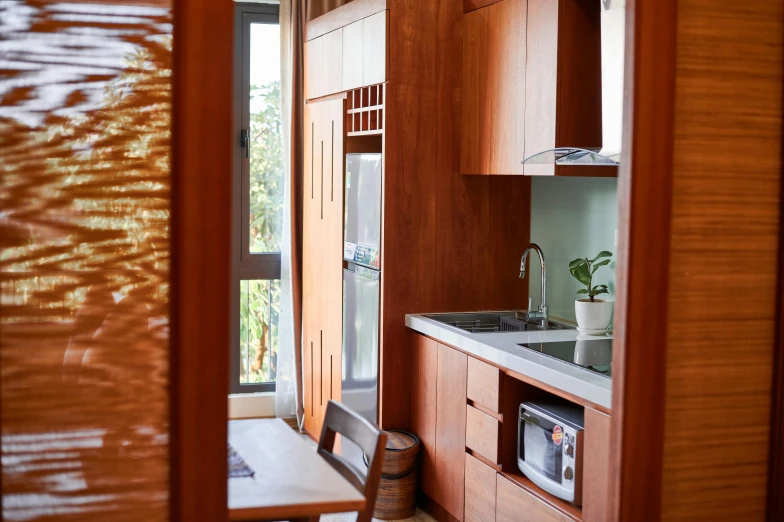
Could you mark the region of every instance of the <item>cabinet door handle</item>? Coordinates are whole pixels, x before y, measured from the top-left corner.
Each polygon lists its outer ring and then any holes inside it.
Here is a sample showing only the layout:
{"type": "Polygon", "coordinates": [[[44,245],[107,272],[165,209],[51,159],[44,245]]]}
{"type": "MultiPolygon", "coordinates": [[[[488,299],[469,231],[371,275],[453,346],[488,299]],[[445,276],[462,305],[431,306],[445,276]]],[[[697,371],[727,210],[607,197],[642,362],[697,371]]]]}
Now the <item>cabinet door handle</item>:
{"type": "Polygon", "coordinates": [[[311,199],[314,199],[314,154],[315,148],[314,150],[315,140],[314,136],[315,130],[315,124],[316,123],[312,122],[311,139],[311,199]]]}
{"type": "MultiPolygon", "coordinates": [[[[322,380],[323,378],[323,330],[320,330],[320,366],[322,374],[322,380]]],[[[320,406],[323,406],[323,381],[320,387],[320,406]]]]}
{"type": "Polygon", "coordinates": [[[335,142],[334,138],[335,130],[335,124],[334,120],[330,123],[332,124],[331,129],[331,159],[330,163],[331,167],[331,202],[335,201],[334,200],[334,150],[335,142]]]}
{"type": "Polygon", "coordinates": [[[324,171],[323,167],[324,153],[323,155],[324,149],[324,143],[322,139],[321,144],[321,219],[323,220],[324,186],[324,171]]]}
{"type": "Polygon", "coordinates": [[[311,340],[310,345],[310,365],[311,381],[310,385],[311,393],[311,399],[310,403],[311,417],[315,416],[314,415],[314,407],[313,409],[314,401],[314,392],[313,388],[314,380],[314,362],[313,343],[311,340]]]}

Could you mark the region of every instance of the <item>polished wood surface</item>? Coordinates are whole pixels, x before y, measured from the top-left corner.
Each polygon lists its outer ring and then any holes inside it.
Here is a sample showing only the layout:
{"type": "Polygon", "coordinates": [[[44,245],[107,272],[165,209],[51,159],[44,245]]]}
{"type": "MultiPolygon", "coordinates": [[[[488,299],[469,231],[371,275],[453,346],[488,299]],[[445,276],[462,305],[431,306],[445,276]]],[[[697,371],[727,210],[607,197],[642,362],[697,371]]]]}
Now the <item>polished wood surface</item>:
{"type": "Polygon", "coordinates": [[[501,378],[501,373],[499,368],[469,356],[467,367],[467,398],[475,403],[475,405],[480,405],[500,414],[501,378]]]}
{"type": "Polygon", "coordinates": [[[343,137],[344,101],[342,97],[328,101],[306,104],[305,112],[304,146],[305,150],[303,196],[303,346],[305,429],[314,437],[321,433],[323,417],[329,400],[340,400],[342,371],[342,265],[344,141],[343,137]]]}
{"type": "Polygon", "coordinates": [[[764,520],[768,470],[772,370],[775,342],[782,151],[782,71],[784,64],[784,3],[772,0],[758,1],[751,12],[740,5],[712,0],[682,0],[678,2],[673,165],[668,293],[662,497],[662,519],[689,520],[697,509],[705,519],[764,520]],[[731,148],[757,158],[751,175],[747,166],[739,164],[731,148]],[[727,342],[735,323],[747,325],[740,345],[727,342]],[[735,422],[734,411],[742,411],[743,425],[754,428],[743,431],[735,422]],[[700,445],[689,448],[694,436],[699,435],[700,445]],[[741,237],[742,253],[736,251],[741,237]]]}
{"type": "Polygon", "coordinates": [[[348,3],[326,13],[307,22],[305,29],[305,40],[309,41],[318,37],[387,9],[387,0],[353,0],[348,3]]]}
{"type": "Polygon", "coordinates": [[[463,4],[464,12],[468,13],[468,12],[488,6],[502,0],[463,0],[463,4]]]}
{"type": "MultiPolygon", "coordinates": [[[[600,44],[600,5],[590,0],[529,0],[528,5],[525,111],[525,157],[557,147],[569,146],[586,147],[601,147],[601,67],[600,44]]],[[[534,164],[523,167],[526,175],[597,175],[590,167],[558,167],[554,165],[534,164]]],[[[603,175],[616,175],[615,169],[605,169],[603,175]]]]}
{"type": "Polygon", "coordinates": [[[171,290],[171,354],[170,387],[171,429],[169,443],[171,465],[170,505],[171,519],[181,521],[226,520],[227,493],[226,430],[229,365],[229,315],[214,310],[229,310],[231,184],[227,182],[232,160],[231,136],[232,132],[232,62],[233,5],[228,2],[174,0],[174,40],[172,139],[171,290]]]}
{"type": "Polygon", "coordinates": [[[382,83],[386,81],[387,60],[387,25],[388,11],[385,10],[368,17],[362,20],[363,28],[362,44],[363,60],[362,65],[363,85],[372,85],[382,83]]]}
{"type": "Polygon", "coordinates": [[[623,151],[618,182],[619,226],[616,271],[616,302],[614,314],[612,421],[612,451],[610,455],[610,521],[659,519],[662,469],[663,423],[649,421],[664,418],[665,347],[667,336],[661,324],[650,320],[650,302],[660,303],[659,316],[667,318],[672,170],[675,67],[675,29],[677,21],[677,0],[664,0],[653,2],[634,0],[627,2],[623,151]]]}
{"type": "Polygon", "coordinates": [[[526,26],[527,0],[505,0],[464,15],[463,45],[460,170],[461,174],[523,174],[524,129],[525,113],[526,65],[526,26]]]}
{"type": "Polygon", "coordinates": [[[412,387],[410,408],[411,414],[411,429],[421,440],[419,472],[420,476],[420,486],[424,493],[431,497],[435,496],[435,472],[437,397],[438,355],[438,346],[435,341],[424,336],[412,334],[413,342],[411,363],[412,381],[412,387]]]}
{"type": "Polygon", "coordinates": [[[500,464],[500,453],[499,449],[500,429],[500,424],[498,420],[470,406],[466,406],[465,442],[465,446],[484,457],[489,461],[496,464],[500,464]]]}
{"type": "MultiPolygon", "coordinates": [[[[322,48],[322,76],[320,84],[322,90],[322,94],[332,94],[344,90],[343,85],[343,52],[344,48],[343,39],[343,30],[339,29],[326,34],[319,39],[323,39],[322,48]]],[[[313,42],[307,42],[308,46],[313,42]]]]}
{"type": "Polygon", "coordinates": [[[493,468],[489,467],[470,455],[466,454],[465,471],[465,499],[464,522],[483,522],[494,521],[496,517],[496,472],[493,468]]]}
{"type": "Polygon", "coordinates": [[[366,505],[365,497],[323,458],[309,446],[282,419],[256,419],[229,421],[229,442],[255,472],[253,477],[228,479],[228,511],[230,520],[275,520],[310,517],[322,514],[363,510],[366,505]]]}
{"type": "Polygon", "coordinates": [[[324,38],[319,38],[304,43],[304,95],[305,99],[316,98],[325,94],[322,83],[323,69],[323,48],[324,38]]]}
{"type": "Polygon", "coordinates": [[[366,504],[357,514],[356,522],[372,522],[376,497],[385,457],[387,435],[358,414],[340,403],[330,400],[326,409],[324,424],[317,448],[318,455],[322,457],[364,496],[366,504]],[[336,446],[336,439],[338,435],[352,441],[358,446],[367,462],[367,469],[364,473],[356,469],[355,464],[343,458],[336,446]]]}
{"type": "Polygon", "coordinates": [[[464,507],[464,486],[466,434],[466,389],[467,355],[440,344],[438,350],[437,399],[436,428],[435,488],[433,498],[455,517],[462,520],[464,507]]]}
{"type": "MultiPolygon", "coordinates": [[[[778,493],[784,490],[784,263],[782,259],[784,252],[784,211],[780,218],[779,267],[780,265],[779,282],[778,339],[776,359],[774,370],[773,393],[771,414],[772,420],[770,446],[770,484],[768,490],[768,522],[784,519],[784,496],[778,493]]],[[[784,201],[784,184],[782,184],[782,192],[781,201],[784,201]]]]}
{"type": "Polygon", "coordinates": [[[363,19],[343,27],[343,54],[342,58],[343,66],[342,90],[349,90],[358,88],[363,85],[363,45],[364,23],[363,19]]]}
{"type": "Polygon", "coordinates": [[[497,475],[496,522],[565,522],[573,519],[547,504],[516,483],[508,480],[504,475],[497,475]]]}
{"type": "Polygon", "coordinates": [[[582,503],[583,517],[583,522],[603,522],[609,520],[609,467],[611,448],[610,432],[611,424],[611,419],[608,415],[585,407],[582,459],[583,457],[582,503]]]}
{"type": "Polygon", "coordinates": [[[384,114],[384,207],[382,249],[382,314],[380,328],[380,426],[400,429],[410,424],[408,407],[411,387],[410,357],[411,335],[404,322],[405,313],[525,307],[529,285],[518,277],[519,260],[529,235],[530,179],[513,176],[459,176],[461,63],[463,9],[462,2],[416,2],[389,0],[389,62],[384,114]]]}

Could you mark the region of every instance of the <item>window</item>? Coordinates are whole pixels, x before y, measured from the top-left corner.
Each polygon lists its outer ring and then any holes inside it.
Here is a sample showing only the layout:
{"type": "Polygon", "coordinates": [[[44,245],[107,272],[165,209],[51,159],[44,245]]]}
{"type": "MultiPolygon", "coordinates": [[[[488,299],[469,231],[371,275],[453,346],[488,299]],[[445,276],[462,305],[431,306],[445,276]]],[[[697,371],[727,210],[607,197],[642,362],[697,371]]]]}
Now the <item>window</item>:
{"type": "Polygon", "coordinates": [[[234,97],[236,137],[233,183],[234,189],[233,214],[233,248],[231,360],[231,393],[270,391],[275,389],[280,298],[281,243],[283,213],[287,206],[284,198],[280,82],[280,31],[278,6],[266,4],[238,4],[235,8],[235,58],[234,97]]]}

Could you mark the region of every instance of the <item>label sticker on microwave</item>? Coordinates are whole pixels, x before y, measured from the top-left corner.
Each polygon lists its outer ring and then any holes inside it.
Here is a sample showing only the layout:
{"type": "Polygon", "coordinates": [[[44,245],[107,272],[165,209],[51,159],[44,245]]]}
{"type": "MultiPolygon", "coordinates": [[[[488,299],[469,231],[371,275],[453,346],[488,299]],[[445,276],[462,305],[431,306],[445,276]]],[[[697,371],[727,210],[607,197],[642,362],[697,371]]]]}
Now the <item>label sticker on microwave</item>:
{"type": "Polygon", "coordinates": [[[553,430],[552,439],[553,442],[557,445],[561,445],[563,437],[563,434],[562,429],[560,426],[556,425],[553,430]]]}

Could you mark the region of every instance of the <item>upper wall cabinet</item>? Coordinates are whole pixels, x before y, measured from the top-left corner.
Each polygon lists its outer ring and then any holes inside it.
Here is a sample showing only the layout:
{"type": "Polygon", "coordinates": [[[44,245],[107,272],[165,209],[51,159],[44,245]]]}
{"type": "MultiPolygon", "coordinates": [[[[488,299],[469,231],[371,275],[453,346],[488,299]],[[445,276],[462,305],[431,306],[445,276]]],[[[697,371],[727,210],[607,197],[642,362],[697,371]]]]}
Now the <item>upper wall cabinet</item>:
{"type": "Polygon", "coordinates": [[[503,0],[484,8],[478,9],[464,15],[461,134],[460,171],[464,174],[523,174],[522,156],[524,145],[526,39],[527,0],[503,0]]]}
{"type": "MultiPolygon", "coordinates": [[[[602,147],[601,58],[600,2],[593,0],[528,0],[527,59],[526,63],[525,126],[525,157],[558,147],[602,147]]],[[[574,175],[580,172],[597,175],[596,167],[557,167],[553,164],[525,164],[525,175],[550,175],[559,174],[574,175]]]]}
{"type": "Polygon", "coordinates": [[[561,146],[601,147],[601,90],[600,3],[596,0],[502,0],[464,14],[462,111],[460,171],[464,174],[597,175],[600,171],[571,166],[567,172],[552,164],[523,165],[522,161],[528,156],[561,146]]]}
{"type": "Polygon", "coordinates": [[[314,38],[305,42],[305,99],[312,99],[343,91],[385,82],[387,66],[387,11],[383,10],[314,38]]]}

